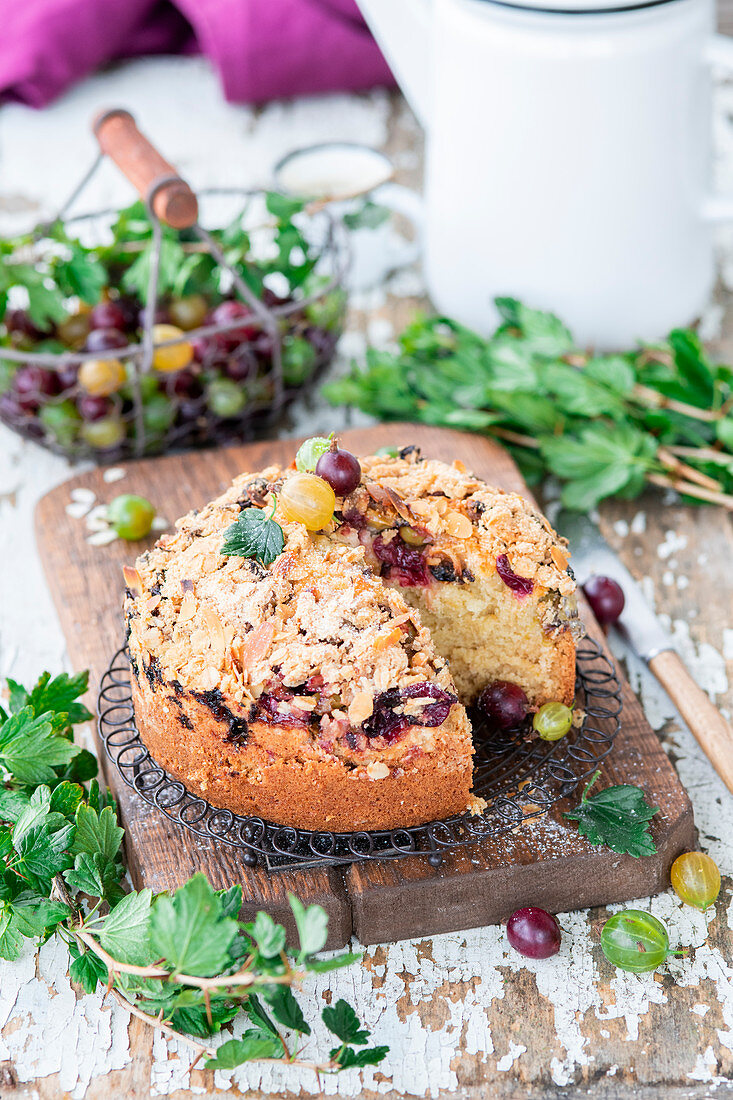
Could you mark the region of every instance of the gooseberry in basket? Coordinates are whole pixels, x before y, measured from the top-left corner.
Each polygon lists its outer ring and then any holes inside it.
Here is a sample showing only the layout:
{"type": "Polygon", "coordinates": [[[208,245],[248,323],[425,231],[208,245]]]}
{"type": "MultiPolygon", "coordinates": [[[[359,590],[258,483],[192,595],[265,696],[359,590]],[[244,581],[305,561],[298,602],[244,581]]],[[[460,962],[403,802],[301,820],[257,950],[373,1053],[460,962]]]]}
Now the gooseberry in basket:
{"type": "Polygon", "coordinates": [[[197,398],[201,396],[203,392],[203,388],[200,378],[192,371],[184,369],[173,376],[167,384],[175,395],[179,397],[193,398],[197,398]]]}
{"type": "Polygon", "coordinates": [[[143,403],[143,422],[146,433],[154,436],[163,435],[170,426],[175,418],[176,410],[169,398],[164,393],[155,393],[143,403]]]}
{"type": "Polygon", "coordinates": [[[45,398],[56,395],[60,389],[58,373],[33,364],[29,364],[18,369],[14,376],[13,387],[16,399],[20,407],[26,411],[34,411],[44,402],[45,398]]]}
{"type": "Polygon", "coordinates": [[[254,320],[251,309],[243,302],[233,299],[228,299],[218,305],[211,313],[207,323],[219,325],[249,318],[249,323],[238,326],[228,331],[217,334],[214,339],[219,347],[225,350],[234,350],[240,343],[254,340],[262,332],[262,326],[254,320]]]}
{"type": "Polygon", "coordinates": [[[202,326],[207,316],[209,307],[206,298],[201,294],[195,293],[184,297],[172,299],[168,307],[168,313],[171,322],[182,330],[189,331],[202,326]]]}
{"type": "Polygon", "coordinates": [[[127,319],[125,311],[119,303],[112,301],[103,301],[93,307],[88,316],[88,326],[90,330],[111,329],[123,332],[127,327],[127,319]]]}
{"type": "Polygon", "coordinates": [[[57,404],[48,404],[42,407],[39,414],[39,419],[48,434],[60,445],[69,447],[78,437],[81,424],[81,416],[76,406],[72,400],[67,399],[57,404]]]}
{"type": "Polygon", "coordinates": [[[59,325],[57,329],[57,336],[64,345],[74,350],[78,350],[83,347],[89,334],[90,328],[89,309],[77,311],[65,318],[59,325]]]}
{"type": "Polygon", "coordinates": [[[152,363],[153,369],[161,373],[175,372],[188,366],[193,361],[193,349],[190,342],[182,339],[184,332],[176,326],[168,324],[155,324],[152,330],[154,346],[152,363]],[[169,341],[179,341],[175,343],[166,343],[169,341]]]}
{"type": "Polygon", "coordinates": [[[215,378],[209,384],[206,391],[206,400],[209,408],[215,416],[225,419],[229,419],[235,417],[241,413],[245,407],[247,400],[246,392],[235,382],[226,378],[215,378]]]}
{"type": "Polygon", "coordinates": [[[125,348],[128,344],[128,340],[126,336],[117,329],[109,328],[105,329],[95,329],[90,331],[84,346],[84,350],[97,354],[102,352],[125,348]]]}
{"type": "Polygon", "coordinates": [[[35,325],[25,309],[7,309],[4,316],[4,323],[9,335],[24,337],[32,341],[42,340],[53,334],[53,325],[44,330],[35,325]]]}
{"type": "Polygon", "coordinates": [[[113,415],[94,421],[84,421],[80,433],[85,442],[94,449],[102,451],[109,450],[119,445],[124,439],[126,435],[125,424],[117,417],[113,415]]]}
{"type": "Polygon", "coordinates": [[[0,395],[0,414],[8,423],[15,424],[25,419],[26,415],[15,394],[11,392],[7,392],[0,395]]]}
{"type": "Polygon", "coordinates": [[[255,374],[258,366],[255,354],[248,345],[244,344],[229,356],[224,365],[224,373],[231,379],[238,382],[243,381],[255,374]]]}
{"type": "Polygon", "coordinates": [[[112,403],[108,397],[89,394],[80,394],[77,400],[77,406],[79,413],[84,420],[89,421],[96,421],[105,418],[111,414],[113,407],[112,403]]]}
{"type": "Polygon", "coordinates": [[[298,386],[303,384],[313,371],[317,357],[316,350],[311,342],[303,337],[296,335],[288,335],[283,338],[282,345],[282,365],[284,382],[289,386],[298,386]]]}
{"type": "Polygon", "coordinates": [[[78,372],[78,382],[81,388],[85,393],[95,396],[107,396],[118,391],[125,383],[127,377],[125,367],[119,359],[93,359],[82,362],[78,372]]]}
{"type": "Polygon", "coordinates": [[[58,368],[57,373],[59,383],[60,391],[65,391],[73,389],[77,385],[78,377],[79,363],[74,361],[65,363],[58,368]]]}

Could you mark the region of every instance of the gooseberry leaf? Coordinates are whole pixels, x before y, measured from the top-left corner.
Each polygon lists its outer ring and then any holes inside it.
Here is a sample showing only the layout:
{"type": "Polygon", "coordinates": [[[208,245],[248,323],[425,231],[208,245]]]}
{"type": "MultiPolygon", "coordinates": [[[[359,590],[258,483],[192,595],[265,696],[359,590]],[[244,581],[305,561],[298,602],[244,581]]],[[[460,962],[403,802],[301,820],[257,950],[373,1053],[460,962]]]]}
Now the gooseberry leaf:
{"type": "Polygon", "coordinates": [[[345,1000],[339,999],[334,1006],[327,1006],[322,1011],[322,1019],[328,1029],[345,1043],[352,1043],[358,1045],[362,1045],[367,1043],[370,1035],[369,1031],[361,1027],[360,1022],[353,1008],[345,1000]]]}
{"type": "Polygon", "coordinates": [[[588,798],[588,792],[597,778],[597,772],[584,790],[580,804],[574,809],[563,814],[566,818],[577,821],[579,832],[595,845],[604,844],[619,854],[627,854],[637,857],[653,855],[657,850],[647,824],[659,809],[646,803],[643,790],[633,785],[625,784],[612,786],[588,798]]]}
{"type": "Polygon", "coordinates": [[[216,1057],[207,1059],[205,1063],[206,1067],[222,1070],[231,1070],[244,1063],[256,1059],[277,1057],[282,1054],[282,1048],[279,1040],[266,1032],[256,1029],[247,1029],[241,1039],[233,1039],[227,1041],[217,1048],[216,1057]]]}
{"type": "Polygon", "coordinates": [[[301,959],[318,952],[325,946],[327,935],[328,916],[322,906],[314,905],[306,907],[293,894],[289,894],[289,902],[294,915],[299,937],[301,959]]]}
{"type": "Polygon", "coordinates": [[[386,1056],[389,1051],[389,1046],[378,1046],[357,1051],[347,1045],[345,1048],[335,1048],[330,1051],[330,1057],[341,1069],[354,1068],[362,1068],[366,1066],[379,1064],[386,1056]]]}
{"type": "Polygon", "coordinates": [[[151,914],[151,941],[156,954],[165,958],[175,971],[202,976],[209,976],[220,971],[230,963],[229,952],[238,930],[236,921],[223,915],[223,902],[202,873],[197,873],[171,896],[161,895],[156,901],[151,914]]]}
{"type": "Polygon", "coordinates": [[[284,534],[281,526],[261,509],[255,508],[246,508],[240,515],[234,524],[226,529],[220,553],[224,555],[253,558],[264,566],[269,566],[284,550],[284,534]]]}

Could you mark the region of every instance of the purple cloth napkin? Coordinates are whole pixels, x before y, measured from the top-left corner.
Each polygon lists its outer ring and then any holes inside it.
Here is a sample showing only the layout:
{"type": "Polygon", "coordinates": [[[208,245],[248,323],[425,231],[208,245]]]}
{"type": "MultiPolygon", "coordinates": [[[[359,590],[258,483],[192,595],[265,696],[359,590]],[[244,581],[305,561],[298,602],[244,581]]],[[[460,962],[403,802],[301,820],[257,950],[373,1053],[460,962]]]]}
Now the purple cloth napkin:
{"type": "Polygon", "coordinates": [[[150,54],[204,52],[218,71],[226,98],[232,102],[258,102],[278,97],[341,90],[357,90],[394,81],[353,0],[119,0],[0,0],[0,102],[21,102],[37,108],[46,105],[76,81],[112,60],[150,54]]]}

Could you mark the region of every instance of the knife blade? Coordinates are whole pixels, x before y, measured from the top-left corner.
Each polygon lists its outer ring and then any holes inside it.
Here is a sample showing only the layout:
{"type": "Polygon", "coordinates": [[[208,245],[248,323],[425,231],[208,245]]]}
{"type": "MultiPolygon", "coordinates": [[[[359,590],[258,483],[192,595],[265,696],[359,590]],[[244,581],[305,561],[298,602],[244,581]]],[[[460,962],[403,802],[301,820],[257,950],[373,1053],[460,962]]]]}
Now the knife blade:
{"type": "Polygon", "coordinates": [[[597,526],[584,514],[561,511],[556,524],[558,532],[568,539],[571,555],[570,562],[580,586],[593,574],[609,576],[620,584],[625,596],[624,610],[616,625],[638,655],[643,658],[674,704],[716,771],[733,794],[733,729],[720,713],[707,695],[694,680],[678,653],[674,649],[671,639],[648,604],[639,585],[606,542],[597,526]]]}
{"type": "Polygon", "coordinates": [[[557,531],[568,539],[571,556],[570,563],[580,586],[593,574],[608,576],[617,581],[624,593],[625,601],[624,610],[617,624],[619,630],[625,636],[636,653],[648,662],[663,651],[673,649],[672,641],[647,602],[639,585],[618,557],[607,544],[596,524],[586,515],[563,510],[557,518],[557,531]]]}

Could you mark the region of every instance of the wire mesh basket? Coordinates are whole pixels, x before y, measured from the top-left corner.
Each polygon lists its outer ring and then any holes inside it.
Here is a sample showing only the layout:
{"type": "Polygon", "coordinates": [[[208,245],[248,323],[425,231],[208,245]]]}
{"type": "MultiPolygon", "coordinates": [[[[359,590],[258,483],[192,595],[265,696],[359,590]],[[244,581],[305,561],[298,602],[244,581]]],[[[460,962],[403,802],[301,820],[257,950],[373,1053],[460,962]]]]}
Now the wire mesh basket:
{"type": "Polygon", "coordinates": [[[272,871],[308,866],[329,866],[375,860],[425,855],[432,866],[439,867],[444,854],[517,829],[527,821],[542,816],[562,800],[573,794],[610,753],[621,723],[621,686],[613,665],[592,638],[584,638],[576,653],[576,707],[583,712],[583,722],[560,741],[548,742],[531,735],[528,728],[490,735],[479,711],[469,710],[476,748],[473,792],[487,801],[486,809],[479,815],[464,814],[422,825],[395,829],[339,833],[298,829],[232,813],[190,793],[154,761],[140,737],[135,722],[130,681],[130,664],[126,649],[118,650],[102,679],[98,703],[98,730],[108,758],[124,782],[177,826],[195,835],[239,850],[246,865],[253,867],[261,863],[272,871]]]}
{"type": "Polygon", "coordinates": [[[349,260],[345,230],[323,207],[306,213],[280,196],[280,210],[272,214],[273,195],[233,188],[208,188],[197,197],[139,132],[130,114],[117,110],[104,113],[94,124],[101,150],[93,166],[52,221],[38,228],[21,250],[22,270],[31,272],[36,290],[52,288],[61,255],[65,290],[90,282],[90,270],[104,260],[110,280],[94,305],[69,295],[64,318],[38,326],[24,308],[6,308],[0,351],[0,419],[17,432],[70,459],[106,462],[227,441],[249,439],[278,419],[295,396],[311,385],[333,356],[345,314],[346,300],[343,282],[349,260]],[[107,154],[144,196],[139,212],[139,240],[125,242],[138,263],[137,278],[142,294],[125,293],[109,242],[121,215],[116,210],[66,217],[107,154]],[[178,268],[206,265],[205,292],[177,297],[161,296],[161,270],[183,258],[178,268]],[[241,230],[239,248],[227,241],[227,230],[209,228],[234,207],[241,230]],[[296,285],[277,269],[282,258],[296,285]],[[258,267],[253,256],[270,256],[258,267]],[[251,249],[242,256],[245,238],[251,249]],[[62,259],[70,246],[72,260],[62,259]],[[79,245],[90,251],[73,254],[79,245]]]}

